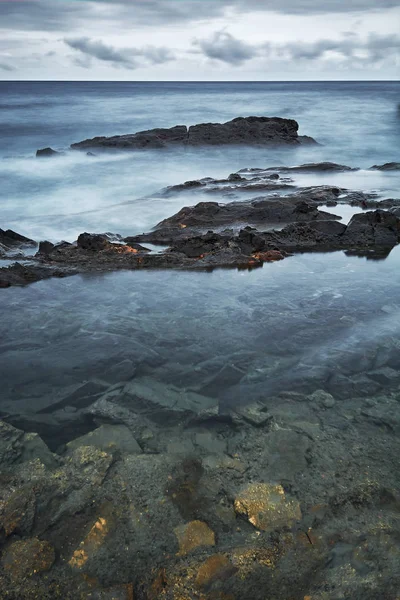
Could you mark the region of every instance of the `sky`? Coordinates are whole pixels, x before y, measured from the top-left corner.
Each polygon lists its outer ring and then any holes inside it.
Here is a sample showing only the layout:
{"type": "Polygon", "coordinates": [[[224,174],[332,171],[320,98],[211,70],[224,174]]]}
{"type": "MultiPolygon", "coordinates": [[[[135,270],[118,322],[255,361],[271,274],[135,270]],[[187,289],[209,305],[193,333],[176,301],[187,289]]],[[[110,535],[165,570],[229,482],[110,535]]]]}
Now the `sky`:
{"type": "Polygon", "coordinates": [[[0,80],[85,80],[136,81],[178,80],[182,81],[301,80],[355,80],[398,79],[400,74],[400,0],[0,0],[0,80]]]}

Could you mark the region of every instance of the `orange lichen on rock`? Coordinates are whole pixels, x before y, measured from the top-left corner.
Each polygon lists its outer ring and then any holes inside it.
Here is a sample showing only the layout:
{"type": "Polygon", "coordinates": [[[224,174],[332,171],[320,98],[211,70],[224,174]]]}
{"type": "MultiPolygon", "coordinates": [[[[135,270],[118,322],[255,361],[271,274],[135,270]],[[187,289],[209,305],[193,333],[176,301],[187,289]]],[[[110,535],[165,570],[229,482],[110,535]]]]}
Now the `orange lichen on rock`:
{"type": "Polygon", "coordinates": [[[69,561],[69,565],[74,568],[81,569],[86,563],[92,554],[101,547],[107,534],[108,534],[109,530],[106,519],[100,517],[93,526],[85,539],[81,543],[78,549],[74,551],[73,555],[69,561]]]}
{"type": "Polygon", "coordinates": [[[246,517],[251,524],[258,529],[265,531],[271,529],[283,527],[290,527],[294,521],[301,519],[301,511],[298,501],[287,501],[282,486],[263,483],[249,484],[237,497],[234,504],[236,513],[246,517]]]}
{"type": "Polygon", "coordinates": [[[42,541],[37,538],[30,538],[28,539],[14,542],[4,553],[2,559],[2,565],[4,569],[10,576],[13,580],[18,581],[22,580],[50,569],[54,562],[55,558],[55,553],[53,548],[50,543],[46,541],[42,541]]]}
{"type": "Polygon", "coordinates": [[[238,570],[225,555],[217,554],[207,559],[199,568],[196,578],[196,585],[200,588],[207,588],[212,585],[215,581],[228,579],[230,577],[238,570]]]}
{"type": "Polygon", "coordinates": [[[207,524],[201,521],[195,520],[181,526],[177,527],[174,531],[179,543],[179,551],[178,556],[183,556],[200,547],[205,546],[215,546],[215,533],[209,528],[207,524]]]}
{"type": "Polygon", "coordinates": [[[270,251],[254,253],[253,257],[263,262],[272,262],[285,259],[284,258],[284,256],[280,251],[276,250],[270,250],[270,251]]]}

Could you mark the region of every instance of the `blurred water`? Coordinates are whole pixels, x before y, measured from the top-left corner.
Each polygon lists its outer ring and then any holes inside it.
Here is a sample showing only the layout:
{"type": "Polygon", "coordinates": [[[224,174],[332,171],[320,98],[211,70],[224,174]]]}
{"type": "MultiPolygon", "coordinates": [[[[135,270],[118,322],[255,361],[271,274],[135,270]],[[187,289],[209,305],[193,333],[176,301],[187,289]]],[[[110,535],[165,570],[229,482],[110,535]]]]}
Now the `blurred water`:
{"type": "MultiPolygon", "coordinates": [[[[193,203],[193,198],[141,199],[167,185],[205,176],[223,177],[241,168],[329,160],[363,168],[397,158],[400,120],[397,108],[400,85],[396,82],[266,83],[146,83],[1,82],[0,87],[0,172],[0,223],[35,238],[52,240],[73,239],[82,231],[114,231],[124,234],[132,234],[146,230],[188,203],[193,203]],[[122,134],[159,126],[228,120],[237,116],[250,114],[296,118],[300,124],[300,133],[312,135],[325,146],[275,149],[245,147],[135,152],[131,154],[91,157],[73,152],[53,160],[38,160],[33,156],[37,148],[48,146],[63,150],[74,142],[97,135],[122,134]]],[[[318,177],[319,182],[377,191],[386,196],[394,195],[398,187],[398,176],[362,171],[357,174],[318,177]]],[[[298,179],[306,185],[315,184],[316,178],[303,175],[298,179]]]]}
{"type": "MultiPolygon", "coordinates": [[[[222,177],[242,168],[329,160],[362,168],[359,172],[293,176],[298,185],[328,184],[378,193],[382,197],[399,197],[399,174],[365,170],[372,165],[398,159],[400,121],[397,109],[399,86],[398,82],[189,84],[161,83],[4,83],[0,83],[0,227],[14,229],[34,239],[74,240],[81,231],[110,231],[126,235],[145,231],[183,207],[197,201],[192,194],[163,198],[152,195],[164,186],[204,176],[222,177]],[[301,133],[314,136],[324,146],[274,149],[244,147],[136,152],[89,157],[75,151],[48,161],[34,158],[37,147],[67,148],[70,143],[92,136],[126,133],[153,127],[223,120],[248,114],[289,117],[299,120],[301,133]]],[[[0,324],[0,360],[1,399],[4,404],[37,398],[55,389],[98,376],[106,367],[127,357],[137,366],[153,351],[159,357],[152,376],[183,387],[199,387],[204,362],[215,361],[218,368],[230,362],[242,369],[244,388],[235,386],[229,391],[237,402],[247,398],[272,383],[295,388],[292,375],[302,365],[329,365],[334,370],[345,353],[379,347],[399,335],[399,252],[395,249],[386,260],[379,262],[346,256],[342,253],[297,256],[249,273],[219,270],[208,274],[174,272],[124,273],[46,281],[21,289],[12,288],[1,292],[3,318],[0,324]]],[[[346,222],[354,211],[345,207],[341,213],[346,222]]],[[[226,388],[215,392],[225,397],[226,388]]]]}

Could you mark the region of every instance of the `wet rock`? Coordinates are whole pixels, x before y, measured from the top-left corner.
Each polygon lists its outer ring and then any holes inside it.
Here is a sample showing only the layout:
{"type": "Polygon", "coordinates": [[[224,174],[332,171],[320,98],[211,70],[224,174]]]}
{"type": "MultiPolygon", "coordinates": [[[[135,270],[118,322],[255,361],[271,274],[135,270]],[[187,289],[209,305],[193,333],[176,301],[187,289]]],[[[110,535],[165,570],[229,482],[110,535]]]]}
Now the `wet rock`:
{"type": "Polygon", "coordinates": [[[318,390],[309,396],[309,400],[316,403],[320,406],[324,408],[333,408],[335,405],[335,400],[333,396],[327,392],[323,390],[318,390]]]}
{"type": "Polygon", "coordinates": [[[268,408],[264,405],[260,403],[256,402],[251,404],[240,406],[235,409],[235,413],[246,420],[247,422],[256,427],[261,427],[270,426],[272,421],[273,417],[268,411],[268,408]]]}
{"type": "Polygon", "coordinates": [[[90,530],[85,539],[81,542],[79,546],[74,552],[68,563],[73,568],[79,570],[83,569],[88,561],[102,546],[110,530],[107,520],[103,517],[99,517],[90,530]]]}
{"type": "Polygon", "coordinates": [[[94,446],[110,453],[120,452],[128,454],[141,454],[142,450],[130,431],[125,425],[103,425],[82,437],[73,440],[67,444],[68,451],[73,451],[77,448],[84,446],[94,446]]]}
{"type": "Polygon", "coordinates": [[[311,138],[304,139],[298,136],[298,123],[293,120],[274,117],[240,117],[223,124],[215,123],[208,123],[196,125],[189,128],[185,126],[176,126],[169,129],[156,129],[118,136],[108,137],[97,137],[70,145],[74,149],[98,148],[119,149],[166,148],[171,145],[176,146],[192,146],[244,144],[270,145],[283,144],[299,144],[303,142],[312,143],[316,141],[311,138]]]}
{"type": "Polygon", "coordinates": [[[10,266],[5,268],[0,268],[0,288],[4,288],[12,286],[23,286],[53,277],[64,277],[76,274],[77,270],[67,266],[63,266],[59,268],[55,268],[44,266],[43,267],[34,265],[22,264],[17,262],[10,266]]]}
{"type": "Polygon", "coordinates": [[[148,377],[136,378],[133,381],[126,384],[123,390],[124,400],[124,404],[134,407],[135,411],[144,413],[153,420],[164,422],[169,419],[185,418],[193,414],[200,414],[204,411],[217,405],[218,401],[214,398],[209,398],[193,392],[164,384],[148,377]]]}
{"type": "Polygon", "coordinates": [[[67,489],[69,488],[69,479],[75,482],[75,486],[84,483],[86,485],[101,485],[105,478],[110,467],[114,460],[111,454],[103,451],[93,446],[80,446],[73,451],[66,459],[61,480],[67,489]]]}
{"type": "Polygon", "coordinates": [[[309,437],[288,429],[278,429],[275,431],[271,431],[266,438],[262,452],[263,461],[263,465],[260,469],[266,478],[271,479],[279,472],[281,480],[292,480],[298,473],[306,471],[307,467],[307,458],[312,445],[309,437]]]}
{"type": "Polygon", "coordinates": [[[195,520],[174,529],[175,534],[178,540],[179,548],[178,556],[183,556],[188,554],[201,547],[215,546],[215,533],[209,528],[207,524],[199,520],[195,520]]]}
{"type": "Polygon", "coordinates": [[[202,564],[198,570],[196,578],[196,584],[199,588],[208,589],[217,581],[223,581],[233,576],[238,570],[231,562],[228,557],[222,554],[218,554],[210,557],[202,564]]]}
{"type": "Polygon", "coordinates": [[[393,214],[382,210],[378,210],[359,214],[353,216],[348,225],[346,231],[343,235],[343,243],[349,241],[361,246],[369,246],[392,247],[398,243],[400,238],[400,219],[393,214]]]}
{"type": "Polygon", "coordinates": [[[79,384],[75,384],[63,389],[58,393],[38,400],[35,407],[38,414],[47,414],[68,407],[74,407],[78,409],[83,408],[95,402],[109,387],[107,383],[100,380],[94,380],[79,384]]]}
{"type": "Polygon", "coordinates": [[[390,162],[380,165],[374,165],[369,169],[373,170],[388,171],[396,170],[400,170],[400,163],[398,162],[390,162]]]}
{"type": "Polygon", "coordinates": [[[35,516],[36,504],[36,498],[33,490],[29,485],[21,488],[12,493],[2,508],[0,502],[0,530],[3,529],[7,537],[12,534],[23,535],[25,536],[30,534],[32,530],[35,516]]]}
{"type": "Polygon", "coordinates": [[[70,145],[72,149],[100,148],[124,150],[141,149],[157,149],[164,148],[170,145],[185,145],[188,137],[188,131],[186,126],[176,126],[169,129],[159,128],[136,133],[109,137],[97,137],[70,145]]]}
{"type": "Polygon", "coordinates": [[[204,450],[209,453],[216,454],[220,454],[226,452],[227,446],[226,440],[220,438],[211,432],[200,432],[195,434],[195,443],[200,449],[204,450]]]}
{"type": "Polygon", "coordinates": [[[51,468],[58,464],[56,457],[50,451],[41,438],[36,433],[25,433],[8,424],[0,420],[0,463],[3,469],[7,468],[12,469],[13,465],[38,459],[45,465],[51,468]]]}
{"type": "Polygon", "coordinates": [[[17,247],[21,248],[24,247],[29,247],[36,246],[36,242],[33,240],[15,232],[15,231],[9,229],[5,230],[0,229],[0,244],[6,248],[11,249],[17,247]]]}
{"type": "Polygon", "coordinates": [[[42,158],[57,156],[62,154],[63,153],[53,150],[51,147],[47,147],[42,149],[38,149],[36,153],[36,157],[42,158]]]}
{"type": "Polygon", "coordinates": [[[105,371],[103,378],[110,383],[115,383],[127,381],[133,378],[136,372],[136,368],[131,360],[125,358],[124,360],[111,366],[108,370],[105,371]]]}
{"type": "Polygon", "coordinates": [[[186,207],[182,209],[175,215],[164,220],[158,224],[156,230],[167,230],[174,227],[181,233],[180,237],[188,237],[187,228],[195,228],[199,230],[218,227],[224,225],[231,225],[235,223],[262,224],[285,222],[293,222],[319,220],[331,220],[341,218],[332,214],[322,211],[302,200],[287,198],[277,199],[257,199],[246,202],[234,202],[227,204],[219,204],[215,202],[201,202],[193,207],[186,207]]]}
{"type": "Polygon", "coordinates": [[[400,380],[400,372],[396,369],[394,369],[388,366],[384,367],[368,372],[368,377],[381,385],[386,386],[392,386],[400,380]]]}
{"type": "Polygon", "coordinates": [[[41,241],[39,244],[38,254],[41,255],[47,255],[51,253],[54,249],[55,245],[52,243],[48,241],[41,241]]]}
{"type": "Polygon", "coordinates": [[[106,236],[94,234],[86,233],[86,232],[79,235],[77,242],[78,247],[84,250],[95,251],[99,251],[107,249],[111,246],[111,244],[106,236]]]}
{"type": "Polygon", "coordinates": [[[46,541],[42,541],[37,538],[30,538],[28,539],[14,542],[5,552],[1,560],[3,568],[13,581],[21,583],[26,579],[49,570],[55,561],[55,555],[53,547],[46,541]]]}
{"type": "Polygon", "coordinates": [[[358,170],[358,169],[335,163],[329,162],[323,162],[319,163],[310,163],[297,166],[289,167],[284,166],[276,167],[271,167],[264,170],[268,171],[273,170],[273,171],[286,172],[337,172],[354,171],[358,170]]]}
{"type": "Polygon", "coordinates": [[[254,483],[249,485],[240,492],[236,498],[234,505],[236,513],[244,517],[256,528],[263,531],[278,529],[284,527],[291,527],[294,522],[301,519],[301,511],[298,501],[287,501],[284,490],[281,485],[276,485],[264,483],[254,483]]]}

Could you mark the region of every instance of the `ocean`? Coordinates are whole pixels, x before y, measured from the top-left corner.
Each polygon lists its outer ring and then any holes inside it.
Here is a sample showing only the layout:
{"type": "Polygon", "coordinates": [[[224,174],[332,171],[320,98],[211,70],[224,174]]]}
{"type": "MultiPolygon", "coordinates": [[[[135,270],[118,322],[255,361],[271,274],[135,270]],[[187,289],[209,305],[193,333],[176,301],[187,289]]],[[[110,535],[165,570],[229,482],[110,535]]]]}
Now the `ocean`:
{"type": "MultiPolygon", "coordinates": [[[[254,270],[219,269],[209,272],[139,270],[79,275],[0,290],[0,454],[8,472],[1,476],[1,542],[4,546],[0,590],[18,589],[18,597],[153,598],[203,598],[252,600],[302,598],[372,600],[397,598],[400,581],[398,567],[400,344],[400,245],[385,256],[353,256],[343,252],[297,254],[254,270]],[[39,434],[55,457],[38,438],[7,429],[8,425],[39,434]]],[[[82,231],[131,235],[149,230],[164,218],[203,198],[186,193],[164,196],[157,193],[164,187],[207,176],[222,178],[240,169],[329,161],[360,168],[353,172],[292,174],[297,186],[333,185],[357,191],[374,192],[378,198],[400,198],[400,171],[368,170],[373,165],[399,160],[400,84],[395,82],[140,83],[0,82],[0,226],[40,241],[74,241],[82,231]],[[280,148],[239,147],[175,149],[89,155],[68,149],[70,144],[92,136],[122,134],[158,127],[221,121],[248,115],[291,117],[300,123],[300,134],[313,136],[321,145],[280,148]],[[36,150],[48,146],[66,153],[50,159],[35,158],[36,150]]],[[[338,206],[334,209],[347,223],[358,207],[338,206]]],[[[226,196],[213,195],[215,202],[227,202],[226,196]]]]}

